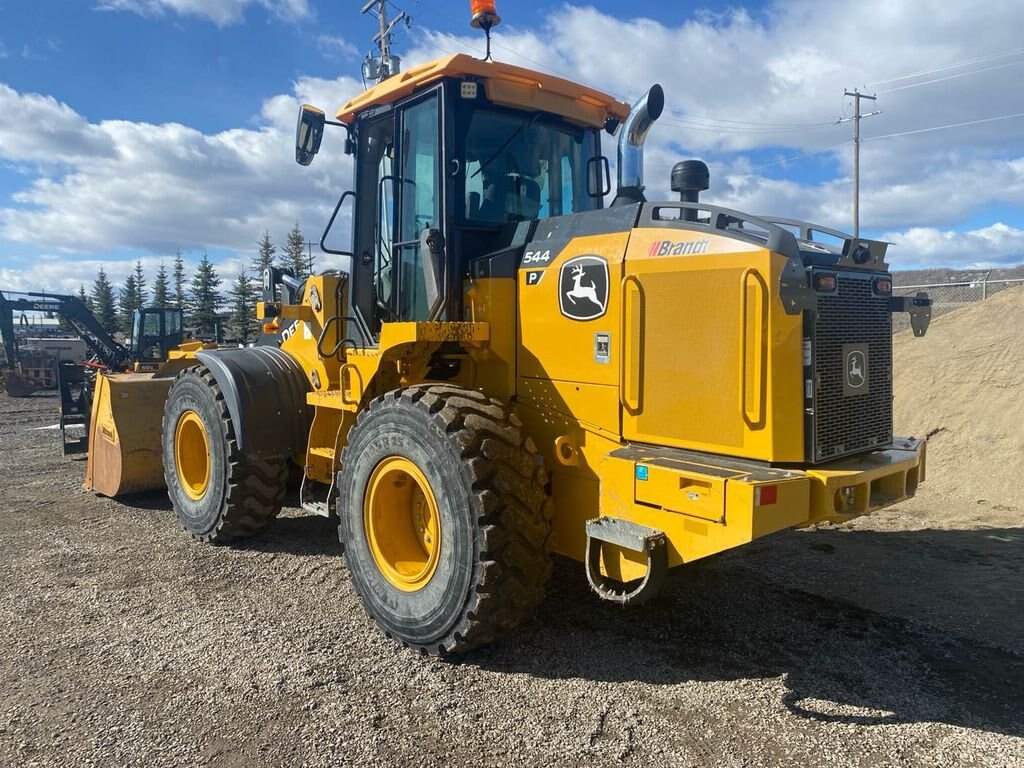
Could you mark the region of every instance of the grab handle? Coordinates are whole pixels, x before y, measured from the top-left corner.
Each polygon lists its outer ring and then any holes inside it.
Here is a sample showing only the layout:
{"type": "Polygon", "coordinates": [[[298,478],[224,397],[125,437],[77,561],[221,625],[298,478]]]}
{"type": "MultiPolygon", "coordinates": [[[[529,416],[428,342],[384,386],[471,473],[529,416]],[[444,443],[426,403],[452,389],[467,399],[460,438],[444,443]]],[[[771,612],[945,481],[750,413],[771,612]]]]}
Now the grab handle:
{"type": "Polygon", "coordinates": [[[628,275],[623,278],[621,286],[622,322],[621,328],[623,355],[620,370],[620,401],[623,407],[632,414],[638,413],[642,407],[643,323],[643,291],[640,282],[636,276],[628,275]]]}
{"type": "Polygon", "coordinates": [[[764,313],[767,306],[767,287],[758,271],[749,267],[743,272],[740,282],[740,324],[739,409],[745,423],[752,429],[758,429],[764,426],[765,409],[763,379],[766,354],[765,349],[765,322],[764,313]],[[756,340],[752,370],[754,382],[753,396],[753,409],[748,408],[749,383],[747,374],[749,349],[748,335],[752,335],[756,340]],[[758,307],[753,334],[750,334],[750,300],[748,288],[753,277],[752,286],[756,287],[756,306],[758,307]]]}

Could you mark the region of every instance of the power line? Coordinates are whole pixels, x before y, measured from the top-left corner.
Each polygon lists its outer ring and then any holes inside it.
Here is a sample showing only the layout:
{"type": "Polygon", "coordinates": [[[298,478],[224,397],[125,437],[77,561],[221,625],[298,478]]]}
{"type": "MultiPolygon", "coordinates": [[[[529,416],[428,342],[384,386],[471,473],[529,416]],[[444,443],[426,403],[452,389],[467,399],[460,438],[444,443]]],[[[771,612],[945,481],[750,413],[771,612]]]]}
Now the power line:
{"type": "MultiPolygon", "coordinates": [[[[949,129],[1010,119],[1024,118],[1023,112],[944,125],[935,126],[874,136],[862,137],[861,141],[872,141],[949,129]]],[[[771,167],[816,155],[851,143],[852,139],[848,139],[838,143],[818,148],[745,169],[748,174],[771,167]]],[[[651,168],[669,168],[669,165],[651,164],[651,168]]]]}
{"type": "Polygon", "coordinates": [[[699,115],[672,110],[668,110],[669,114],[678,119],[692,121],[705,121],[715,123],[725,123],[741,125],[758,126],[768,126],[793,129],[832,125],[833,121],[825,121],[809,123],[779,123],[763,121],[747,121],[724,118],[720,118],[704,115],[699,115]]]}
{"type": "MultiPolygon", "coordinates": [[[[846,145],[851,143],[852,139],[847,139],[841,142],[821,147],[766,163],[755,166],[745,169],[744,173],[752,173],[760,170],[823,153],[846,145]]],[[[652,164],[648,167],[668,169],[672,165],[652,164]]]]}
{"type": "Polygon", "coordinates": [[[979,119],[957,123],[923,128],[881,135],[877,136],[865,137],[863,141],[870,141],[895,137],[919,134],[948,129],[1017,118],[1024,118],[1024,112],[979,119]]]}
{"type": "Polygon", "coordinates": [[[896,77],[869,83],[866,85],[875,86],[932,74],[939,72],[979,63],[983,63],[1013,55],[1024,53],[1024,48],[1017,48],[976,58],[953,63],[896,77]]]}
{"type": "Polygon", "coordinates": [[[747,127],[714,126],[709,124],[696,124],[669,117],[662,117],[660,122],[671,125],[676,125],[686,129],[701,132],[739,134],[772,135],[794,133],[802,133],[820,130],[834,126],[836,121],[802,127],[774,128],[767,126],[763,128],[747,127]]]}
{"type": "Polygon", "coordinates": [[[846,140],[830,145],[811,150],[803,153],[756,166],[747,169],[748,173],[760,170],[818,154],[847,145],[853,140],[847,138],[846,140]]]}
{"type": "Polygon", "coordinates": [[[969,76],[991,71],[1024,64],[1024,59],[966,72],[949,75],[942,77],[881,90],[879,93],[889,93],[945,81],[969,76]]]}

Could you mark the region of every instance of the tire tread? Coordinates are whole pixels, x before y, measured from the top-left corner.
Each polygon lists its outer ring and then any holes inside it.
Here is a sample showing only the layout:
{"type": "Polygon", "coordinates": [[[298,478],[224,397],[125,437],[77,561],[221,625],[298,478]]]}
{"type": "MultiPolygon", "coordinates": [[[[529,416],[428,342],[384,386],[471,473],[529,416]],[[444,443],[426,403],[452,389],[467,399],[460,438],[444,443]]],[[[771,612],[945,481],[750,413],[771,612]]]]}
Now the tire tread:
{"type": "MultiPolygon", "coordinates": [[[[471,591],[446,636],[428,646],[396,638],[404,645],[435,656],[468,651],[490,642],[527,621],[543,599],[552,568],[551,547],[552,504],[546,489],[547,477],[532,440],[523,435],[521,422],[505,404],[482,393],[450,384],[423,384],[389,392],[370,402],[357,419],[355,429],[380,412],[403,404],[423,410],[459,448],[462,468],[473,490],[479,547],[471,591]]],[[[382,627],[385,623],[373,613],[372,602],[359,593],[366,610],[382,627]]]]}

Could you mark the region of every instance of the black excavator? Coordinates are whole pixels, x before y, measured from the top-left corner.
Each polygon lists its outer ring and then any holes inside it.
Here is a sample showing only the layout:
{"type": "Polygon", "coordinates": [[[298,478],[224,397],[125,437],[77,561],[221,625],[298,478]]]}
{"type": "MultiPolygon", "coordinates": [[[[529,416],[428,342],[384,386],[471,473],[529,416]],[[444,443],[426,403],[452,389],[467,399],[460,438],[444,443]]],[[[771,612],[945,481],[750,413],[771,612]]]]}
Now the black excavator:
{"type": "Polygon", "coordinates": [[[127,345],[118,342],[100,323],[85,303],[76,296],[37,292],[0,292],[0,338],[4,346],[3,367],[4,389],[10,397],[25,397],[56,384],[61,396],[61,413],[60,424],[64,453],[80,453],[87,450],[86,438],[69,437],[67,428],[76,425],[87,425],[91,408],[91,382],[96,370],[154,372],[184,340],[182,311],[177,308],[147,308],[134,310],[130,337],[127,345]],[[13,319],[18,312],[24,319],[26,311],[60,316],[85,343],[93,358],[85,365],[75,362],[51,360],[43,373],[24,366],[13,319]]]}

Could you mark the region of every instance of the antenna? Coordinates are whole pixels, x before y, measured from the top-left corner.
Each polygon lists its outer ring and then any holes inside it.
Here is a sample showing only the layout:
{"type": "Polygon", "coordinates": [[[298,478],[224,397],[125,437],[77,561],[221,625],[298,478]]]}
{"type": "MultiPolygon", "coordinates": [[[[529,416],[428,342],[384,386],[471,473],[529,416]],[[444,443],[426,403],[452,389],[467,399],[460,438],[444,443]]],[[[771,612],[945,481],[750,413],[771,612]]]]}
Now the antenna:
{"type": "Polygon", "coordinates": [[[382,82],[400,71],[401,61],[400,57],[391,54],[392,35],[396,26],[404,22],[407,28],[411,26],[413,18],[400,9],[397,16],[389,21],[387,15],[387,6],[391,0],[368,0],[361,9],[361,13],[374,16],[378,20],[379,32],[373,39],[379,50],[379,58],[375,58],[372,53],[368,53],[362,65],[362,73],[364,81],[382,82]]]}

